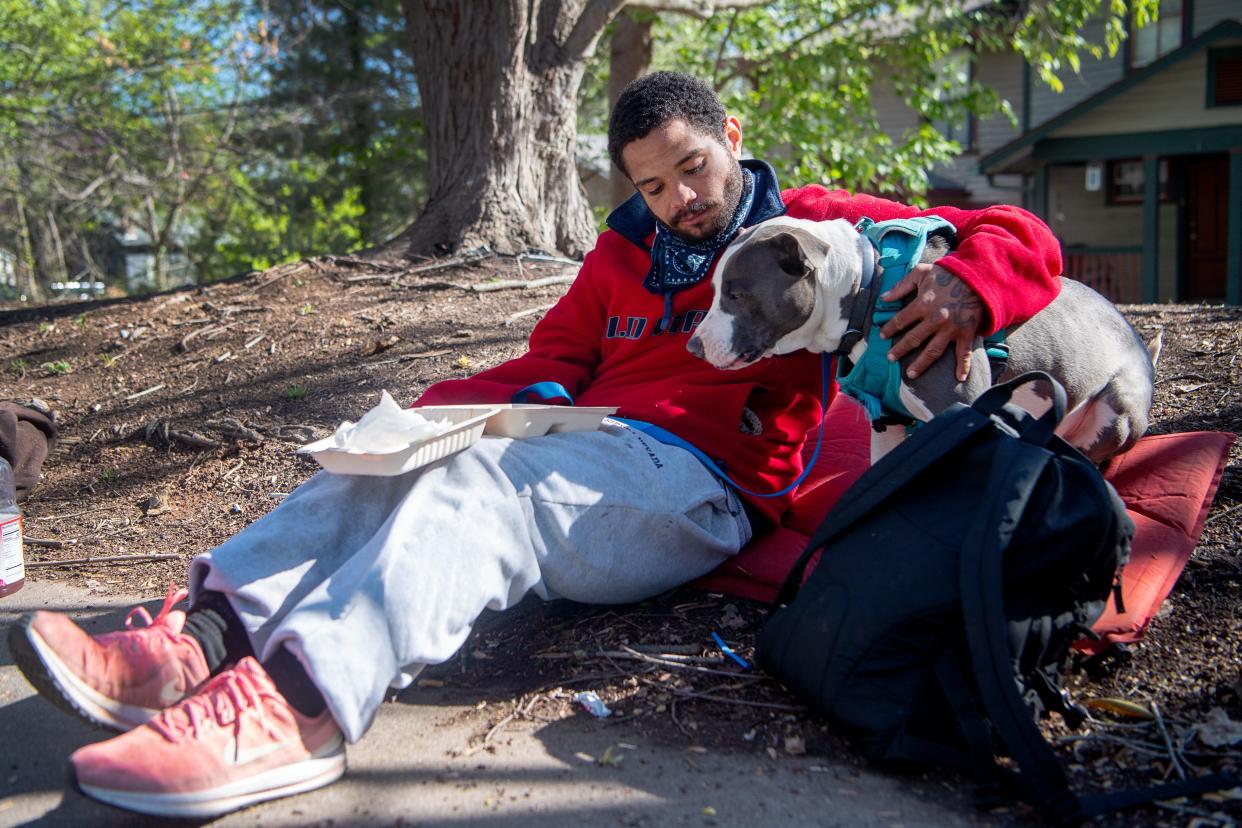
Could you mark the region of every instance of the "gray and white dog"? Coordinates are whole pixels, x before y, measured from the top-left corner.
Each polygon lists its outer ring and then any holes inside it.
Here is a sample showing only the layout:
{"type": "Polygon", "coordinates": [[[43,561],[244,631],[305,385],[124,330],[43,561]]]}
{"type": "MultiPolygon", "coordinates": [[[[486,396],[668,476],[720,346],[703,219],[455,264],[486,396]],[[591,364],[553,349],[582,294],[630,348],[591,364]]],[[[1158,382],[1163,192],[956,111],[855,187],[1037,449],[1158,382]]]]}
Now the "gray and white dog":
{"type": "MultiPolygon", "coordinates": [[[[992,384],[1032,370],[1043,370],[1058,380],[1067,392],[1070,407],[1056,432],[1097,463],[1127,448],[1146,431],[1153,393],[1154,366],[1159,354],[1159,335],[1149,347],[1109,301],[1079,282],[1065,279],[1058,297],[1031,320],[1006,330],[1010,356],[1005,372],[994,378],[981,340],[976,340],[967,381],[958,383],[951,349],[917,379],[905,379],[905,369],[913,354],[902,360],[901,400],[918,420],[927,421],[954,402],[970,402],[992,384]]],[[[713,304],[686,347],[722,370],[740,368],[767,356],[805,349],[814,352],[836,352],[847,332],[855,304],[859,301],[863,267],[874,262],[869,243],[847,220],[812,221],[779,216],[746,231],[727,248],[715,271],[713,304]]],[[[904,429],[890,428],[872,435],[873,463],[904,437],[904,429]]],[[[942,238],[929,240],[923,261],[933,261],[949,251],[942,238]]],[[[868,346],[864,337],[850,349],[849,357],[856,362],[868,346]]],[[[1017,402],[1041,411],[1048,406],[1029,396],[1017,402]]]]}

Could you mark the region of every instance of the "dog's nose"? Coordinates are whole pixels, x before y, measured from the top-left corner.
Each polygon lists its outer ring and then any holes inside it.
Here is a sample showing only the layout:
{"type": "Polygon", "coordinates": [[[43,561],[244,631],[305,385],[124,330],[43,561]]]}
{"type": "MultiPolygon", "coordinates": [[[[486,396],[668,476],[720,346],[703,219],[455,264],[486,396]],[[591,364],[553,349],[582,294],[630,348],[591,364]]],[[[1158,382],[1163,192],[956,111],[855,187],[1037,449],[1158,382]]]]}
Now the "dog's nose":
{"type": "Polygon", "coordinates": [[[688,351],[700,359],[704,358],[705,353],[703,344],[701,339],[698,335],[694,335],[689,340],[686,347],[688,351]]]}

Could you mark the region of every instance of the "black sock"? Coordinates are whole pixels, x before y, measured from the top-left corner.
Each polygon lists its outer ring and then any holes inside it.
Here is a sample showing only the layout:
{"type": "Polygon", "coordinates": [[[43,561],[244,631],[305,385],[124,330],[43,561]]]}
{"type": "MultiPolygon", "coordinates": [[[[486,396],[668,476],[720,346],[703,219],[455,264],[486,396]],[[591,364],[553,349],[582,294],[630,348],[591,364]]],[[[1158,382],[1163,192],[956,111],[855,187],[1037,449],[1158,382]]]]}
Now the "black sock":
{"type": "Polygon", "coordinates": [[[292,707],[305,716],[311,717],[318,716],[326,709],[326,701],[297,657],[286,646],[281,646],[273,656],[263,663],[264,668],[280,692],[292,707]]]}
{"type": "Polygon", "coordinates": [[[205,591],[200,593],[188,613],[183,632],[189,635],[199,643],[212,676],[247,656],[254,656],[254,651],[244,627],[224,594],[212,591],[205,591]]]}
{"type": "MultiPolygon", "coordinates": [[[[222,592],[204,591],[198,597],[188,614],[183,631],[198,641],[212,676],[230,667],[243,658],[256,655],[246,632],[231,604],[222,592]]],[[[326,702],[298,659],[283,645],[263,666],[281,694],[298,712],[310,717],[317,716],[326,709],[326,702]]]]}

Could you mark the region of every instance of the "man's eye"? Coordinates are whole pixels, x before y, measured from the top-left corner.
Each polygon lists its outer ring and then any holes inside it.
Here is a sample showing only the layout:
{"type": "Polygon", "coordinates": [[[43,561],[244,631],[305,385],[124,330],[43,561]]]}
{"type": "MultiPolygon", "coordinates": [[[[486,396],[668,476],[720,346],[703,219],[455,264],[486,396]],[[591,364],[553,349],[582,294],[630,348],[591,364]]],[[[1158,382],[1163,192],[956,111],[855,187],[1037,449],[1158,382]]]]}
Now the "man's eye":
{"type": "Polygon", "coordinates": [[[662,186],[657,186],[647,191],[648,196],[655,196],[662,192],[663,188],[662,186]]]}
{"type": "Polygon", "coordinates": [[[686,174],[691,175],[696,175],[700,173],[705,169],[706,163],[706,158],[697,165],[697,166],[690,170],[686,171],[686,174]]]}

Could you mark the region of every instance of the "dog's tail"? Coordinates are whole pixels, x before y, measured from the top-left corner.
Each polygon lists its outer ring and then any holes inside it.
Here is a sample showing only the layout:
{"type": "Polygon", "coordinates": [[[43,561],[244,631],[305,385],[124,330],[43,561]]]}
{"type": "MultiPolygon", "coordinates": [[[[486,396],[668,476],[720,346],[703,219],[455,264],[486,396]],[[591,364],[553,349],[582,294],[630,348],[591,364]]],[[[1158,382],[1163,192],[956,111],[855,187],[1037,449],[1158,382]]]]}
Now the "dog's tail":
{"type": "Polygon", "coordinates": [[[1146,344],[1146,349],[1153,368],[1157,365],[1163,346],[1163,328],[1161,328],[1153,338],[1146,344]]]}

